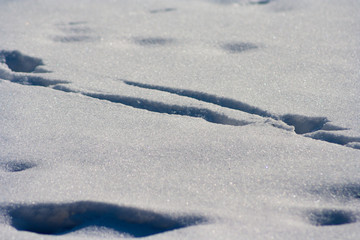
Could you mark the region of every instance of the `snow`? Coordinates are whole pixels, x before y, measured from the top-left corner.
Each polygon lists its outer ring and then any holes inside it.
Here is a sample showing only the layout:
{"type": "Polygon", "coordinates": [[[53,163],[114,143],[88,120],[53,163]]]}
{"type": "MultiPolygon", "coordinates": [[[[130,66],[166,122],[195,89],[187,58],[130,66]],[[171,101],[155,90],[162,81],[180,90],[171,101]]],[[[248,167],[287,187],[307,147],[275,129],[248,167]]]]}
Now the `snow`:
{"type": "Polygon", "coordinates": [[[297,1],[277,0],[268,1],[252,0],[81,0],[77,1],[33,0],[0,1],[0,239],[117,239],[121,238],[170,239],[357,239],[360,234],[360,106],[360,20],[360,3],[355,0],[301,0],[297,1]]]}

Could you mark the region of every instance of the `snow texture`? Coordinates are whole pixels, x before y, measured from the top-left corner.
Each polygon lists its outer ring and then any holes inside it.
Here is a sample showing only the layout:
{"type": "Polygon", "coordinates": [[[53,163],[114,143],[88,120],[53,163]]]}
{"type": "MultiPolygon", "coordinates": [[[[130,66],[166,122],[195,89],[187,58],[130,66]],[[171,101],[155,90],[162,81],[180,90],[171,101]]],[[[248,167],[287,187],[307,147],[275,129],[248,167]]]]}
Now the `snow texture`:
{"type": "Polygon", "coordinates": [[[118,239],[124,238],[169,239],[357,239],[360,234],[360,71],[360,2],[353,0],[340,1],[234,0],[94,0],[68,1],[23,0],[13,1],[0,1],[0,239],[118,239]]]}

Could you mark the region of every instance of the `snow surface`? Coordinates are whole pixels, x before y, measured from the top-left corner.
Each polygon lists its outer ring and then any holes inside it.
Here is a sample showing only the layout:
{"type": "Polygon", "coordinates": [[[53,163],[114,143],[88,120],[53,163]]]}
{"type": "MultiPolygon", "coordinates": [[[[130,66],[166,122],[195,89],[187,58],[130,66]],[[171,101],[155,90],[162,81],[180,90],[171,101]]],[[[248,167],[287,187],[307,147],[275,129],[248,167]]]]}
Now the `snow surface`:
{"type": "Polygon", "coordinates": [[[107,239],[130,238],[163,239],[358,239],[360,234],[360,2],[356,0],[121,0],[62,0],[0,0],[0,239],[107,239]]]}

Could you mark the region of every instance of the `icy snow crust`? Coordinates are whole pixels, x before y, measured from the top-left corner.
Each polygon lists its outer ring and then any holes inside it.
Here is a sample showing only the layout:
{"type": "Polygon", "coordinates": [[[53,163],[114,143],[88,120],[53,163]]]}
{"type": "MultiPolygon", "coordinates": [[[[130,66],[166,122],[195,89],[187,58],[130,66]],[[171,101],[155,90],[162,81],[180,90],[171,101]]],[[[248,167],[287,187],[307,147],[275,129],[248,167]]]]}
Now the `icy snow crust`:
{"type": "Polygon", "coordinates": [[[108,239],[131,238],[162,239],[357,239],[360,234],[360,71],[360,2],[355,0],[338,1],[234,0],[137,0],[67,1],[24,0],[0,1],[0,239],[108,239]]]}

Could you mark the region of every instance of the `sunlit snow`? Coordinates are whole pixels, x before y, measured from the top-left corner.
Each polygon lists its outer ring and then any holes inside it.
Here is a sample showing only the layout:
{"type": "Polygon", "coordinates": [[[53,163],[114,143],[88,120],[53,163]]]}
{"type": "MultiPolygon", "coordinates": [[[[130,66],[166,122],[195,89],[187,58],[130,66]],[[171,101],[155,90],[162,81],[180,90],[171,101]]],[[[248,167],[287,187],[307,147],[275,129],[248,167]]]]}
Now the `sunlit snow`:
{"type": "Polygon", "coordinates": [[[109,0],[13,0],[0,0],[0,239],[132,239],[360,239],[360,2],[356,0],[109,0]]]}

